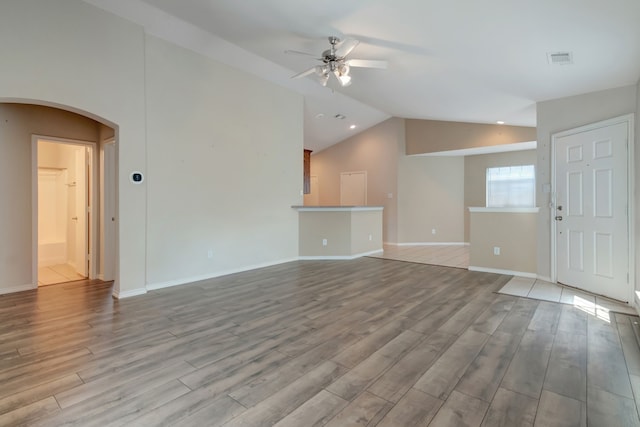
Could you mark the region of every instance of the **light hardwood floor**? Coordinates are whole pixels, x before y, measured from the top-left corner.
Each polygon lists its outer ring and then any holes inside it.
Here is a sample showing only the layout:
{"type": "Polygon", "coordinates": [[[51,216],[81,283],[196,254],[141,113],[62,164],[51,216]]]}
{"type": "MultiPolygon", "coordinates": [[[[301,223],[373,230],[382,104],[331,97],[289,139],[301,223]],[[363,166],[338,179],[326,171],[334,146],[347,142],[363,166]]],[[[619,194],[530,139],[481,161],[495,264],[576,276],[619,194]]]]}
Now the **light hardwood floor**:
{"type": "Polygon", "coordinates": [[[88,426],[357,426],[559,426],[563,425],[640,426],[635,398],[640,390],[640,352],[632,331],[634,317],[617,314],[608,322],[570,305],[496,294],[511,277],[459,269],[368,258],[354,260],[294,262],[159,291],[119,301],[111,299],[111,285],[82,282],[47,287],[34,291],[0,296],[0,425],[50,426],[69,425],[88,426]]]}

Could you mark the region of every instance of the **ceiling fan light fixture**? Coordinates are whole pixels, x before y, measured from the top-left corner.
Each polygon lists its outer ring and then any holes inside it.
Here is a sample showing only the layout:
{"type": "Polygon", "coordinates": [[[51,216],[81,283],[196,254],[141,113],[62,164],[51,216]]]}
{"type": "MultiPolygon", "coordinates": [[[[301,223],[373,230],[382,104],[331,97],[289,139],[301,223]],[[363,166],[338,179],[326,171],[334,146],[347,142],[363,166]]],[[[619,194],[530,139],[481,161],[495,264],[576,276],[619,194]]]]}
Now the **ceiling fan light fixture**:
{"type": "Polygon", "coordinates": [[[334,73],[336,77],[340,81],[341,86],[345,87],[351,85],[351,76],[349,75],[350,69],[349,64],[343,63],[338,65],[335,69],[334,73]]]}
{"type": "Polygon", "coordinates": [[[329,75],[328,73],[324,73],[318,77],[318,80],[322,86],[326,86],[329,79],[329,75]]]}
{"type": "Polygon", "coordinates": [[[341,86],[345,87],[350,85],[351,83],[351,76],[347,75],[342,75],[338,77],[338,79],[340,82],[341,86]]]}

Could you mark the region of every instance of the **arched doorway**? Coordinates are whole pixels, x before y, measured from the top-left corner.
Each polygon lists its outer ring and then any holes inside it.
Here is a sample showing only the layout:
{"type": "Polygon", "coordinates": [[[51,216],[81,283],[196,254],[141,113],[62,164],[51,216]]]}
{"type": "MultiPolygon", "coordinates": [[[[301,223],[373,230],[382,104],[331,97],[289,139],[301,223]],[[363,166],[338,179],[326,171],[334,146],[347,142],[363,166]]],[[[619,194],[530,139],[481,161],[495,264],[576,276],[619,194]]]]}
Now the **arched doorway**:
{"type": "MultiPolygon", "coordinates": [[[[38,239],[44,234],[38,231],[44,225],[42,219],[53,216],[75,217],[80,229],[86,230],[87,264],[78,268],[86,277],[112,281],[116,278],[117,252],[117,223],[116,219],[117,187],[117,125],[89,114],[65,107],[47,105],[43,103],[11,100],[11,102],[0,102],[0,119],[3,125],[0,129],[0,158],[4,159],[0,165],[0,181],[6,182],[0,188],[0,193],[7,202],[0,211],[1,234],[8,236],[0,245],[0,253],[5,253],[11,262],[1,267],[7,271],[9,283],[22,285],[0,290],[3,293],[35,288],[38,284],[38,264],[39,254],[46,250],[62,250],[68,256],[69,246],[63,232],[47,230],[47,239],[38,239]],[[82,191],[87,197],[86,210],[82,211],[82,217],[75,211],[60,209],[58,213],[51,210],[55,203],[47,206],[48,212],[42,212],[39,206],[43,201],[38,199],[38,141],[52,143],[76,145],[80,148],[78,159],[85,158],[91,169],[81,166],[81,175],[73,171],[74,179],[70,179],[71,170],[61,162],[56,153],[49,153],[47,177],[49,181],[59,180],[68,189],[80,190],[79,182],[83,182],[82,191]]],[[[82,262],[81,251],[73,255],[78,263],[82,262]]],[[[65,200],[67,208],[71,205],[65,200]]]]}

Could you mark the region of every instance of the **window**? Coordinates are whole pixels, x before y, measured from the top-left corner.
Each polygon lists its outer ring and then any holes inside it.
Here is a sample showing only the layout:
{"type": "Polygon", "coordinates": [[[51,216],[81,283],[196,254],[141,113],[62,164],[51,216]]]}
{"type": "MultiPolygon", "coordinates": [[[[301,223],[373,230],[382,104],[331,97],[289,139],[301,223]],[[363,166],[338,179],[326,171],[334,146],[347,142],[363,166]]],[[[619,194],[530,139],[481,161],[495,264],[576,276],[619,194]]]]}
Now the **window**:
{"type": "Polygon", "coordinates": [[[486,173],[486,207],[535,207],[535,170],[534,165],[499,167],[487,168],[486,173]]]}

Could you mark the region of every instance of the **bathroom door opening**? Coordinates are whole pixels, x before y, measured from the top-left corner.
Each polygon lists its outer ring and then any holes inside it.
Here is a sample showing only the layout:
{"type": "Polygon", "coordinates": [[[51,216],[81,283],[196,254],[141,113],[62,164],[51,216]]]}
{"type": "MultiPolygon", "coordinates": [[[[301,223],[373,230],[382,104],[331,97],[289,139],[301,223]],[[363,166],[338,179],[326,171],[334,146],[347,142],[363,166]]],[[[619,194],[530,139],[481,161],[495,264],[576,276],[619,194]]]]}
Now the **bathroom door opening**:
{"type": "Polygon", "coordinates": [[[37,158],[37,196],[35,206],[37,218],[37,281],[39,286],[61,283],[95,277],[93,253],[94,227],[93,209],[95,197],[94,161],[95,149],[92,143],[54,138],[37,138],[36,144],[37,158]]]}

